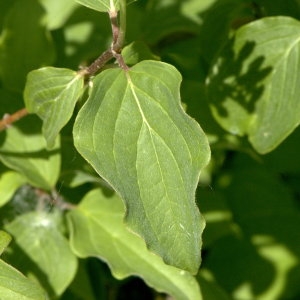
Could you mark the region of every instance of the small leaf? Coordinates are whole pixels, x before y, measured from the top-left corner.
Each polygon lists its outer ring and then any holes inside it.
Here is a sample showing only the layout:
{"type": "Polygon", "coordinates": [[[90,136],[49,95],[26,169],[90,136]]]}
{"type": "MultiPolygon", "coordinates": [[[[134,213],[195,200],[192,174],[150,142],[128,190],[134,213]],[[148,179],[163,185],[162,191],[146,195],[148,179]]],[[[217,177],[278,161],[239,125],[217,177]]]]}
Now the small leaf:
{"type": "Polygon", "coordinates": [[[275,148],[299,125],[300,115],[300,105],[298,98],[300,91],[299,59],[300,43],[299,37],[300,33],[300,22],[288,17],[269,17],[251,23],[240,28],[233,39],[229,41],[220,54],[211,72],[208,82],[208,94],[213,114],[222,127],[233,134],[242,135],[247,134],[250,142],[257,151],[263,154],[269,152],[275,148]]]}
{"type": "MultiPolygon", "coordinates": [[[[38,267],[45,275],[46,273],[47,282],[44,286],[50,285],[52,290],[55,292],[55,295],[60,295],[67,287],[75,276],[77,265],[77,261],[69,246],[68,242],[58,229],[59,215],[55,214],[51,214],[40,211],[21,215],[12,222],[6,225],[5,228],[8,232],[12,234],[17,244],[38,267]]],[[[36,278],[42,282],[43,278],[36,278]]]]}
{"type": "Polygon", "coordinates": [[[23,300],[46,300],[48,299],[45,292],[34,282],[23,276],[20,272],[4,262],[4,261],[0,260],[0,291],[1,299],[10,300],[14,300],[18,299],[23,300]]]}
{"type": "Polygon", "coordinates": [[[83,76],[69,69],[64,69],[49,67],[31,71],[28,75],[24,93],[24,99],[28,112],[35,113],[43,120],[43,133],[46,139],[48,148],[53,148],[57,136],[59,132],[69,120],[71,118],[75,105],[83,90],[84,82],[83,76]]]}
{"type": "Polygon", "coordinates": [[[32,70],[38,68],[43,65],[48,65],[53,63],[55,55],[54,49],[50,34],[46,29],[45,22],[45,11],[38,1],[34,0],[20,0],[15,2],[6,17],[2,33],[0,39],[0,74],[4,86],[9,89],[20,92],[23,91],[27,73],[32,70]]]}
{"type": "Polygon", "coordinates": [[[10,127],[4,132],[0,134],[2,141],[0,148],[0,160],[8,167],[22,174],[27,180],[31,184],[37,187],[47,190],[52,190],[59,176],[60,168],[60,154],[59,150],[60,142],[58,138],[56,141],[55,148],[51,151],[46,151],[45,139],[43,137],[40,133],[40,122],[38,118],[32,115],[33,116],[27,116],[26,119],[20,120],[17,124],[10,127]]]}
{"type": "Polygon", "coordinates": [[[11,198],[17,189],[22,185],[26,183],[26,181],[25,177],[20,174],[16,172],[10,171],[8,171],[0,175],[0,207],[7,203],[11,198]]]}
{"type": "Polygon", "coordinates": [[[71,232],[71,246],[74,252],[80,257],[94,256],[99,257],[108,263],[114,276],[119,279],[132,275],[136,275],[140,276],[145,280],[147,284],[159,291],[167,293],[178,299],[185,300],[199,300],[201,297],[198,284],[194,277],[189,273],[167,265],[157,256],[148,251],[144,243],[139,237],[127,230],[123,223],[124,207],[120,198],[115,194],[110,197],[105,196],[104,192],[99,189],[89,192],[77,208],[68,213],[68,221],[71,232]]]}
{"type": "Polygon", "coordinates": [[[5,232],[1,230],[0,231],[0,255],[2,254],[5,249],[9,244],[10,243],[12,238],[11,237],[10,235],[5,232]]]}
{"type": "Polygon", "coordinates": [[[90,97],[79,113],[75,122],[74,133],[75,146],[82,155],[95,169],[123,198],[127,207],[126,220],[130,228],[143,237],[150,249],[162,256],[165,262],[196,274],[200,263],[201,235],[205,224],[195,204],[195,191],[201,170],[208,162],[210,153],[207,140],[199,125],[184,112],[180,104],[179,88],[181,77],[179,73],[174,67],[164,63],[152,61],[143,61],[132,68],[126,73],[122,70],[108,70],[101,73],[95,78],[90,97]]]}

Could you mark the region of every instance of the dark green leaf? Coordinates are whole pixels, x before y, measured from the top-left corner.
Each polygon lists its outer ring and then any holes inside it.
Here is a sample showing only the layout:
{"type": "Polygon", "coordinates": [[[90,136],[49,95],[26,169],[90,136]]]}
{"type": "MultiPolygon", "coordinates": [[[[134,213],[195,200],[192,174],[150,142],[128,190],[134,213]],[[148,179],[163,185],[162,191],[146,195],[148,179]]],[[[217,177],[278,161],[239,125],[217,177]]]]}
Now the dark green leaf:
{"type": "Polygon", "coordinates": [[[27,73],[32,70],[37,68],[43,65],[47,65],[53,63],[55,54],[53,45],[51,40],[50,33],[46,30],[45,11],[38,1],[34,0],[18,0],[12,7],[6,17],[0,41],[0,75],[4,86],[12,90],[22,91],[25,83],[27,73]]]}

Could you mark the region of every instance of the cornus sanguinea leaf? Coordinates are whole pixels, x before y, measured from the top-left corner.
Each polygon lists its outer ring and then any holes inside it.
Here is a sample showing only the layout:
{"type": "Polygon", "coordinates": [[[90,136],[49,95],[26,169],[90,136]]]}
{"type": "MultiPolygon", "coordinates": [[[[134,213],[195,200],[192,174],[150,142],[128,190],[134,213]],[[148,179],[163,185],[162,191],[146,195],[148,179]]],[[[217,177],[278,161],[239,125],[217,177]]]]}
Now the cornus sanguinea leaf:
{"type": "Polygon", "coordinates": [[[70,227],[70,242],[72,249],[78,256],[83,258],[91,256],[99,257],[107,262],[114,276],[120,280],[131,275],[137,275],[143,278],[148,285],[156,288],[156,290],[167,293],[176,299],[191,300],[201,300],[200,290],[197,281],[190,273],[165,264],[160,257],[149,252],[141,239],[135,234],[127,230],[123,222],[124,206],[120,198],[115,194],[110,197],[106,196],[104,191],[100,189],[95,189],[88,193],[82,200],[77,208],[68,213],[68,223],[70,227]]]}
{"type": "Polygon", "coordinates": [[[159,254],[166,263],[196,273],[200,264],[201,235],[204,227],[204,222],[195,203],[195,191],[201,170],[209,160],[210,152],[207,140],[199,125],[184,112],[180,104],[179,88],[181,80],[180,74],[174,67],[164,63],[153,61],[142,61],[128,71],[117,69],[107,70],[95,77],[89,99],[80,111],[76,119],[73,133],[75,146],[82,155],[95,169],[121,196],[125,202],[127,210],[125,220],[130,228],[144,238],[149,249],[159,254]]]}
{"type": "Polygon", "coordinates": [[[300,28],[300,21],[287,17],[268,17],[241,27],[236,33],[234,39],[229,41],[220,53],[208,79],[208,92],[210,103],[214,116],[221,126],[233,134],[242,135],[247,135],[250,142],[259,153],[267,153],[275,148],[299,125],[300,107],[298,96],[300,92],[299,60],[300,40],[299,42],[300,28]]]}
{"type": "Polygon", "coordinates": [[[36,113],[43,121],[42,131],[47,143],[48,148],[53,148],[55,144],[55,140],[59,132],[72,116],[75,105],[83,90],[84,83],[84,79],[82,75],[72,70],[68,69],[47,67],[29,72],[26,85],[24,92],[24,98],[27,110],[32,113],[36,113]]]}

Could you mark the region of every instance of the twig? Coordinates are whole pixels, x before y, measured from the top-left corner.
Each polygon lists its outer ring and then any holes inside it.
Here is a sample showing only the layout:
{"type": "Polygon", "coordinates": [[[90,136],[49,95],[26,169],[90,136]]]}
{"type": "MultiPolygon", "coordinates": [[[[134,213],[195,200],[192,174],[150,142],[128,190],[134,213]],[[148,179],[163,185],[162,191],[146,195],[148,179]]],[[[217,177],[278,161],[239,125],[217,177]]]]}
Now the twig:
{"type": "Polygon", "coordinates": [[[2,131],[9,127],[11,124],[22,118],[27,115],[28,115],[28,112],[26,108],[24,108],[16,112],[11,115],[7,114],[4,116],[2,120],[0,120],[0,131],[2,131]]]}

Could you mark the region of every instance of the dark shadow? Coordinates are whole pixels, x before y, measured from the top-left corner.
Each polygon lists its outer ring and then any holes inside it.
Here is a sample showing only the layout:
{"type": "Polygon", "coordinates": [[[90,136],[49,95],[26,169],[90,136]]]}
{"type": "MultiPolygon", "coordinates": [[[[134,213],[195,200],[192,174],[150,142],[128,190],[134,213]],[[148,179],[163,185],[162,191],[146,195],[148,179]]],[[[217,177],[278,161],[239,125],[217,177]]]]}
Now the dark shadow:
{"type": "Polygon", "coordinates": [[[209,78],[208,90],[208,99],[211,105],[215,107],[219,115],[226,117],[230,114],[227,110],[226,105],[226,101],[229,98],[245,108],[249,114],[254,112],[256,102],[264,91],[264,85],[262,81],[269,75],[273,68],[263,66],[265,58],[263,56],[259,56],[253,59],[249,62],[251,55],[255,49],[256,45],[254,41],[247,41],[242,47],[238,54],[234,54],[235,38],[231,38],[220,53],[220,55],[217,60],[217,66],[215,70],[213,69],[209,78]],[[248,68],[245,70],[245,65],[248,68]]]}

